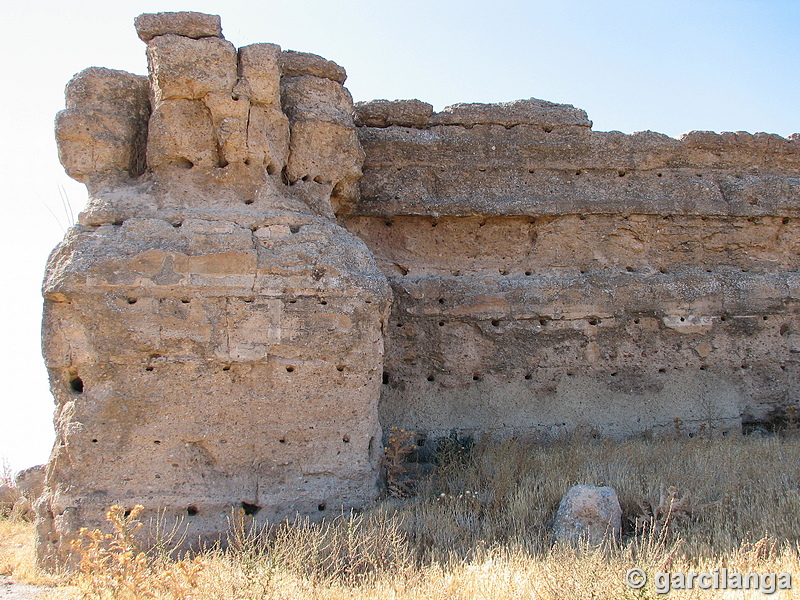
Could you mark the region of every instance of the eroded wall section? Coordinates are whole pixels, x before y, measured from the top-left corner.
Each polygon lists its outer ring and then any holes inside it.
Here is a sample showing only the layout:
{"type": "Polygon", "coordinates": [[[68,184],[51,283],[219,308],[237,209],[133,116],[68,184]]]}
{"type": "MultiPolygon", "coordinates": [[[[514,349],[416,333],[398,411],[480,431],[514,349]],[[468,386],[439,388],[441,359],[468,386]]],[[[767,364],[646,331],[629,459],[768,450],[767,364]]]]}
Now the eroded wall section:
{"type": "Polygon", "coordinates": [[[338,213],[346,227],[368,243],[396,296],[387,333],[387,354],[381,404],[381,424],[418,431],[420,438],[490,431],[497,435],[551,435],[584,426],[608,435],[624,435],[675,427],[738,430],[744,425],[782,417],[786,406],[797,405],[800,343],[800,254],[800,139],[765,134],[692,132],[677,140],[657,133],[594,132],[584,111],[535,99],[495,105],[459,104],[437,113],[420,101],[376,101],[355,106],[359,137],[366,153],[360,199],[338,213]]]}
{"type": "Polygon", "coordinates": [[[47,489],[39,507],[39,557],[50,567],[71,561],[70,543],[81,527],[102,526],[110,504],[144,505],[143,523],[183,521],[190,544],[225,536],[232,514],[241,509],[258,520],[306,515],[317,516],[367,504],[377,496],[380,430],[377,413],[383,362],[383,329],[391,293],[367,246],[332,221],[332,201],[352,200],[363,157],[352,120],[352,104],[341,67],[314,55],[283,51],[269,43],[236,49],[222,37],[218,17],[193,13],[141,15],[136,28],[147,45],[150,78],[95,67],[78,74],[67,87],[67,109],[58,115],[56,129],[61,159],[70,175],[88,184],[90,205],[50,258],[45,281],[44,352],[56,402],[57,441],[47,471],[47,489]]]}

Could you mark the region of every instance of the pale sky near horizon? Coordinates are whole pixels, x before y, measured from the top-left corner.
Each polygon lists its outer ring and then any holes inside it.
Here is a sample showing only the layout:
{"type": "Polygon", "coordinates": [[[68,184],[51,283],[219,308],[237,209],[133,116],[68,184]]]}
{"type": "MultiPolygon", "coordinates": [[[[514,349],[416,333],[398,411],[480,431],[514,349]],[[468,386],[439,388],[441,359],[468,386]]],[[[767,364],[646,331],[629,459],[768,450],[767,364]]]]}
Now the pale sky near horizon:
{"type": "Polygon", "coordinates": [[[4,392],[0,397],[0,456],[15,470],[46,461],[53,441],[52,402],[40,353],[41,281],[48,253],[60,240],[67,225],[59,188],[68,196],[76,216],[86,200],[85,188],[67,177],[57,160],[52,118],[63,106],[63,88],[73,74],[89,66],[102,66],[146,74],[145,46],[134,32],[133,18],[143,12],[191,10],[222,15],[223,35],[237,46],[270,41],[289,49],[317,53],[347,68],[347,85],[355,100],[417,98],[432,103],[437,111],[455,102],[495,102],[534,97],[585,108],[596,130],[632,132],[650,129],[675,136],[690,130],[769,132],[787,136],[800,130],[800,2],[785,0],[654,0],[470,1],[295,0],[250,2],[92,1],[23,3],[0,0],[3,22],[0,109],[0,177],[6,228],[0,242],[5,288],[1,296],[6,322],[2,356],[4,392]]]}

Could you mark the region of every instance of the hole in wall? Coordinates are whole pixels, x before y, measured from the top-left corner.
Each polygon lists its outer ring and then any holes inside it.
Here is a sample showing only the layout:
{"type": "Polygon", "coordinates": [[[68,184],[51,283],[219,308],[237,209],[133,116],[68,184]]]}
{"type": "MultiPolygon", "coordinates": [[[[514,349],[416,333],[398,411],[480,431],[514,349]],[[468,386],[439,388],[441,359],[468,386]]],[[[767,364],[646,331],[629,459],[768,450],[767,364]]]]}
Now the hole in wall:
{"type": "Polygon", "coordinates": [[[339,372],[343,372],[345,367],[342,365],[338,365],[336,368],[337,371],[339,372]]]}
{"type": "Polygon", "coordinates": [[[430,375],[427,377],[427,381],[430,382],[436,381],[434,375],[430,375]]]}
{"type": "Polygon", "coordinates": [[[445,302],[446,301],[442,298],[439,298],[438,301],[439,304],[444,304],[445,302]]]}
{"type": "Polygon", "coordinates": [[[286,438],[285,437],[281,437],[278,441],[282,444],[286,444],[287,442],[286,438]]]}
{"type": "Polygon", "coordinates": [[[124,517],[126,518],[130,517],[130,516],[132,513],[131,509],[126,509],[124,512],[124,517]]]}
{"type": "Polygon", "coordinates": [[[474,374],[472,378],[473,381],[480,381],[482,380],[482,376],[479,374],[474,374]]]}
{"type": "Polygon", "coordinates": [[[162,444],[160,440],[155,440],[154,439],[153,444],[158,445],[162,444]]]}
{"type": "Polygon", "coordinates": [[[661,177],[664,175],[661,173],[657,173],[657,177],[661,177]]]}
{"type": "Polygon", "coordinates": [[[530,380],[532,379],[532,375],[530,374],[526,374],[524,377],[525,380],[530,380]]]}
{"type": "Polygon", "coordinates": [[[188,298],[184,298],[180,301],[184,304],[188,304],[192,301],[188,298]]]}
{"type": "Polygon", "coordinates": [[[662,373],[660,374],[666,373],[666,368],[662,368],[664,367],[658,369],[658,373],[662,373]]]}
{"type": "Polygon", "coordinates": [[[83,393],[84,389],[84,384],[81,378],[77,376],[75,376],[70,379],[69,384],[72,391],[78,394],[83,393]]]}
{"type": "Polygon", "coordinates": [[[147,366],[145,369],[146,372],[152,372],[154,371],[154,367],[152,366],[147,366]]]}
{"type": "Polygon", "coordinates": [[[254,203],[254,199],[250,198],[248,198],[244,200],[244,204],[247,205],[251,205],[254,203]]]}
{"type": "Polygon", "coordinates": [[[125,301],[127,301],[127,304],[131,305],[136,304],[137,300],[136,298],[129,298],[125,301]]]}
{"type": "Polygon", "coordinates": [[[328,304],[329,303],[325,300],[321,300],[319,303],[319,304],[324,306],[328,304]]]}
{"type": "Polygon", "coordinates": [[[97,438],[93,438],[91,441],[91,443],[98,443],[98,439],[97,438]]]}
{"type": "Polygon", "coordinates": [[[492,326],[497,327],[501,324],[500,320],[492,320],[491,322],[492,326]]]}
{"type": "Polygon", "coordinates": [[[438,324],[439,327],[443,327],[445,326],[445,322],[443,321],[439,321],[438,324]]]}
{"type": "Polygon", "coordinates": [[[319,512],[325,511],[326,507],[326,504],[324,503],[320,503],[317,508],[319,512]]]}
{"type": "Polygon", "coordinates": [[[594,318],[589,318],[588,321],[589,325],[596,326],[599,324],[600,324],[601,320],[599,318],[593,317],[594,318]]]}
{"type": "Polygon", "coordinates": [[[292,234],[297,234],[300,230],[301,226],[293,225],[291,225],[289,229],[292,234]]]}
{"type": "Polygon", "coordinates": [[[617,172],[619,177],[624,177],[626,175],[626,171],[623,170],[621,170],[617,172]]]}
{"type": "Polygon", "coordinates": [[[382,377],[382,381],[383,385],[388,385],[389,383],[390,378],[390,374],[387,372],[383,372],[382,377]]]}
{"type": "Polygon", "coordinates": [[[186,514],[189,516],[196,516],[199,512],[198,508],[193,505],[189,505],[186,510],[186,514]]]}
{"type": "Polygon", "coordinates": [[[387,227],[392,227],[393,224],[392,221],[388,220],[383,224],[387,227]]]}
{"type": "Polygon", "coordinates": [[[790,219],[787,217],[786,217],[782,219],[782,224],[787,225],[790,223],[790,219]]]}
{"type": "Polygon", "coordinates": [[[189,169],[193,168],[194,164],[193,162],[185,158],[179,158],[174,163],[178,168],[189,169]]]}
{"type": "Polygon", "coordinates": [[[342,439],[343,443],[348,443],[350,442],[350,438],[349,435],[344,435],[342,439]]]}
{"type": "Polygon", "coordinates": [[[531,276],[532,274],[533,273],[529,270],[528,270],[524,272],[525,276],[531,276]]]}
{"type": "Polygon", "coordinates": [[[174,223],[171,225],[175,228],[180,228],[182,225],[182,221],[178,221],[174,223]]]}
{"type": "Polygon", "coordinates": [[[247,503],[249,502],[241,501],[241,508],[246,515],[252,516],[258,513],[261,509],[261,507],[255,504],[247,503]]]}
{"type": "Polygon", "coordinates": [[[728,315],[724,314],[720,316],[720,321],[724,322],[728,320],[728,315]]]}
{"type": "Polygon", "coordinates": [[[224,365],[221,370],[225,372],[230,371],[231,367],[231,365],[224,365]]]}
{"type": "Polygon", "coordinates": [[[289,373],[293,373],[295,369],[293,366],[287,366],[286,368],[286,372],[289,373]]]}

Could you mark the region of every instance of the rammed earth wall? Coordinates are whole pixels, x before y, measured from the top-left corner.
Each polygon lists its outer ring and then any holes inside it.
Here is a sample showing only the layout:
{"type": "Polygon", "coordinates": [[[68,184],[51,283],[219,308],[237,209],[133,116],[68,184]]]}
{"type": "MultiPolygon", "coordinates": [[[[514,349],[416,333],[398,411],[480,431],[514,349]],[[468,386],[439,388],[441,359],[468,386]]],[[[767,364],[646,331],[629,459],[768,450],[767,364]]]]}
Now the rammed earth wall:
{"type": "Polygon", "coordinates": [[[382,431],[394,426],[414,430],[420,443],[449,434],[547,437],[582,427],[620,437],[681,426],[733,432],[783,416],[798,394],[800,138],[764,134],[691,132],[678,140],[654,133],[594,132],[583,110],[533,99],[493,105],[456,105],[438,113],[420,100],[352,104],[342,67],[317,56],[257,43],[237,50],[222,37],[219,18],[196,12],[139,16],[136,31],[147,44],[150,78],[95,67],[78,74],[67,87],[67,106],[55,122],[60,156],[69,174],[89,186],[90,203],[49,261],[45,282],[44,352],[56,401],[57,436],[39,509],[39,559],[48,567],[73,560],[69,544],[81,526],[99,526],[110,503],[143,504],[146,515],[185,519],[190,540],[215,540],[225,533],[231,512],[240,509],[260,520],[367,506],[378,494],[382,431]]]}

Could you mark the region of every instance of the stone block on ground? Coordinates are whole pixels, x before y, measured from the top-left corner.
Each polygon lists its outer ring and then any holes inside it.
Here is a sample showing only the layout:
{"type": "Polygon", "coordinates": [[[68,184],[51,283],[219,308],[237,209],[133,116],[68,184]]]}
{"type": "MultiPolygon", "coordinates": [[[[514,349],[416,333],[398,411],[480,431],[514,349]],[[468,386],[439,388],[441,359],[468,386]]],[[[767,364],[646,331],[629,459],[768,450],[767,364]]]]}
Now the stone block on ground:
{"type": "Polygon", "coordinates": [[[566,542],[572,544],[588,544],[596,547],[605,541],[618,540],[621,534],[621,510],[615,489],[607,486],[601,487],[585,485],[579,485],[571,488],[564,496],[559,505],[554,526],[554,537],[557,542],[566,542]]]}

